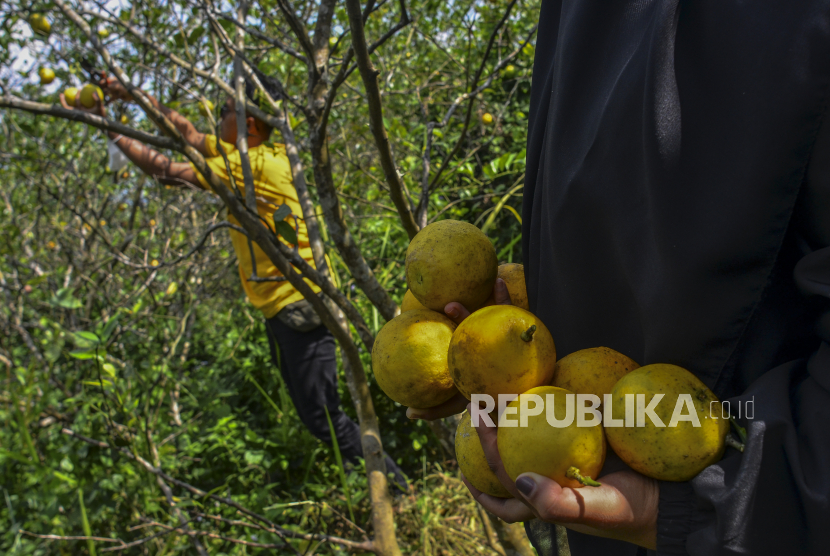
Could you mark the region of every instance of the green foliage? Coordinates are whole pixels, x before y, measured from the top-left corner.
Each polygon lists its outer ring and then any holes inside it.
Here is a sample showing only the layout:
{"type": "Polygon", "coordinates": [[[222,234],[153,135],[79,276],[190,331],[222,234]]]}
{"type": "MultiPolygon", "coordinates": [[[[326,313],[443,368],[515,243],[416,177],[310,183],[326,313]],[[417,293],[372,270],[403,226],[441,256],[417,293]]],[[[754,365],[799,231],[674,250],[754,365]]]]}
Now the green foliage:
{"type": "MultiPolygon", "coordinates": [[[[176,508],[188,513],[190,529],[260,544],[279,543],[277,535],[238,524],[246,519],[227,506],[172,484],[172,500],[137,457],[176,479],[238,503],[290,530],[330,534],[358,540],[371,533],[370,507],[363,470],[346,473],[332,449],[305,431],[271,357],[262,319],[243,296],[231,243],[223,230],[211,235],[190,258],[171,264],[194,247],[210,225],[227,217],[220,201],[201,191],[161,187],[131,167],[118,173],[107,172],[106,142],[97,131],[79,124],[7,110],[0,114],[0,299],[0,491],[0,554],[95,554],[111,544],[97,541],[52,541],[32,535],[95,536],[129,541],[162,533],[125,554],[194,553],[190,538],[177,531],[176,508]]],[[[514,72],[499,75],[473,103],[471,123],[465,132],[466,103],[462,103],[443,127],[435,127],[430,154],[429,220],[456,217],[484,227],[504,261],[521,261],[520,222],[532,46],[513,61],[514,72]],[[494,126],[479,123],[484,111],[495,115],[494,126]]],[[[383,95],[385,122],[398,167],[415,205],[421,189],[428,124],[440,124],[451,104],[467,89],[506,2],[452,3],[424,0],[408,5],[413,22],[373,54],[383,95]]],[[[415,483],[417,496],[398,499],[398,539],[405,554],[478,554],[484,549],[481,517],[455,474],[454,466],[425,422],[406,419],[404,409],[383,395],[368,372],[385,449],[415,483]]],[[[403,263],[408,240],[391,204],[370,130],[362,82],[355,71],[337,93],[328,128],[329,153],[348,225],[382,286],[399,302],[406,290],[403,263]]],[[[11,2],[0,7],[6,33],[0,33],[0,77],[4,92],[51,104],[62,89],[88,81],[79,63],[84,57],[102,65],[79,30],[50,6],[11,2]],[[26,14],[37,7],[53,21],[48,42],[26,33],[26,14]],[[41,64],[54,67],[58,79],[42,88],[33,77],[41,64]],[[13,63],[16,48],[30,48],[31,60],[13,63]]],[[[211,82],[203,81],[133,40],[113,22],[105,23],[111,35],[105,40],[137,84],[208,131],[196,101],[202,94],[220,107],[224,96],[211,82]]],[[[215,54],[203,11],[176,0],[171,4],[135,2],[112,16],[153,31],[152,39],[184,60],[204,60],[209,68],[215,54]]],[[[261,72],[279,76],[290,94],[305,95],[306,67],[294,57],[274,48],[251,51],[261,72]]],[[[495,62],[520,46],[537,16],[537,3],[517,6],[485,67],[484,77],[494,72],[495,62]]],[[[358,288],[331,241],[326,244],[338,285],[377,333],[384,321],[358,288]]],[[[263,0],[250,7],[258,28],[272,37],[286,36],[275,1],[263,0]]],[[[381,3],[365,29],[373,41],[399,19],[398,3],[381,3]]],[[[348,23],[342,2],[334,14],[335,62],[349,49],[348,23]]],[[[266,553],[218,538],[200,538],[211,554],[266,553]]],[[[111,104],[109,117],[128,115],[132,126],[155,133],[153,125],[131,105],[111,104]]],[[[276,211],[274,226],[286,243],[297,242],[290,212],[276,211]]],[[[307,130],[306,115],[290,106],[292,125],[300,139],[307,130]]],[[[341,369],[340,392],[346,413],[357,418],[341,369]]],[[[308,152],[301,153],[314,196],[314,174],[308,152]]],[[[325,544],[317,553],[345,554],[336,544],[325,544]]],[[[316,4],[296,2],[298,13],[310,13],[316,4]]],[[[218,24],[233,36],[235,25],[221,18],[218,24]]],[[[365,369],[370,369],[370,354],[360,346],[365,369]]]]}

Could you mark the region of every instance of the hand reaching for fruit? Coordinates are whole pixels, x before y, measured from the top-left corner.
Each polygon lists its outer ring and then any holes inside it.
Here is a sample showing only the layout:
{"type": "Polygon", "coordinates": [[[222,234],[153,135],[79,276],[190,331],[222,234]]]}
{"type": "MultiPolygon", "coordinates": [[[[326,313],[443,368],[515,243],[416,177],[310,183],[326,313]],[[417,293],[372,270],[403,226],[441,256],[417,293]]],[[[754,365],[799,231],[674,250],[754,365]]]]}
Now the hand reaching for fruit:
{"type": "Polygon", "coordinates": [[[105,93],[109,96],[111,100],[120,100],[130,102],[134,100],[132,96],[122,84],[114,77],[109,77],[102,84],[105,93]]]}
{"type": "MultiPolygon", "coordinates": [[[[411,419],[422,419],[430,421],[462,413],[470,402],[463,394],[458,393],[448,400],[436,406],[425,409],[411,407],[407,409],[407,417],[411,419]]],[[[447,316],[457,324],[462,322],[472,313],[459,302],[450,302],[445,306],[444,311],[447,316]]],[[[496,305],[511,305],[511,298],[506,283],[501,278],[497,278],[493,288],[493,298],[496,305]]]]}
{"type": "Polygon", "coordinates": [[[68,89],[59,96],[61,104],[65,109],[74,109],[104,117],[106,116],[106,111],[103,100],[103,92],[98,86],[87,84],[79,91],[73,88],[68,89]]]}

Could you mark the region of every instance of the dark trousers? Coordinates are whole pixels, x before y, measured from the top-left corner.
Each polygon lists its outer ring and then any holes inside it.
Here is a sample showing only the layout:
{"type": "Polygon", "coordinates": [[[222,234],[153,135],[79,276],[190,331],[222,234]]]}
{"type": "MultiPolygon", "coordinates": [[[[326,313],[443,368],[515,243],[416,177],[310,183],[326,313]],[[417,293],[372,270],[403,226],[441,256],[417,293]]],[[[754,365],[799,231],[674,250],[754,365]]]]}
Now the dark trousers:
{"type": "MultiPolygon", "coordinates": [[[[359,426],[341,410],[337,384],[336,344],[334,338],[324,325],[307,332],[296,331],[275,317],[265,320],[273,362],[279,369],[301,421],[315,437],[331,446],[331,435],[325,411],[327,407],[343,461],[356,465],[358,458],[363,457],[359,426]]],[[[406,481],[397,465],[387,455],[386,460],[387,473],[393,473],[395,482],[406,488],[406,481]]]]}

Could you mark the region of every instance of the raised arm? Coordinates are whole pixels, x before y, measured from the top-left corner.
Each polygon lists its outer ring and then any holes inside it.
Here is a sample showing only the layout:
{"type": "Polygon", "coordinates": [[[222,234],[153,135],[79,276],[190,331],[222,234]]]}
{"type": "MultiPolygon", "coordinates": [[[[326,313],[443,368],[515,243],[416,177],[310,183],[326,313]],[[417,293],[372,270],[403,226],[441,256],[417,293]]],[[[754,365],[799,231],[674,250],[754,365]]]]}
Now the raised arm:
{"type": "MultiPolygon", "coordinates": [[[[173,162],[168,157],[140,142],[110,131],[107,136],[115,142],[128,159],[141,169],[142,171],[165,185],[201,187],[194,170],[189,163],[173,162]]],[[[76,98],[76,106],[69,106],[62,92],[59,99],[64,108],[81,110],[98,114],[105,117],[107,112],[100,98],[94,93],[96,105],[88,109],[80,106],[80,100],[76,98]]],[[[204,145],[204,137],[202,133],[202,145],[204,145]]],[[[183,117],[179,116],[183,121],[188,122],[183,117]]]]}
{"type": "MultiPolygon", "coordinates": [[[[172,122],[188,143],[199,151],[204,156],[211,156],[207,153],[205,142],[206,134],[199,132],[193,124],[185,117],[174,110],[160,103],[156,98],[145,92],[146,96],[153,106],[160,111],[172,122]]],[[[106,94],[113,100],[122,100],[128,102],[134,100],[127,90],[114,77],[110,77],[102,86],[106,94]]]]}

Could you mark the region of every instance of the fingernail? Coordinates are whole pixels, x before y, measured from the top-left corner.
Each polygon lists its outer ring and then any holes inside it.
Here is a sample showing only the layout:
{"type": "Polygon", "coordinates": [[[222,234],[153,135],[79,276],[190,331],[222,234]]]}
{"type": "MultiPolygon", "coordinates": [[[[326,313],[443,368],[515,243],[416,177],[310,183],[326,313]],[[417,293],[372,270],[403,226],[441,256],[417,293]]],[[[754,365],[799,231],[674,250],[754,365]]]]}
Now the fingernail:
{"type": "Polygon", "coordinates": [[[523,476],[518,478],[516,482],[516,486],[520,493],[526,497],[529,497],[532,493],[536,486],[535,481],[529,477],[523,476]]]}
{"type": "Polygon", "coordinates": [[[458,310],[454,307],[449,309],[445,309],[445,313],[449,316],[453,317],[457,317],[458,315],[458,310]]]}
{"type": "Polygon", "coordinates": [[[407,410],[406,416],[410,419],[419,419],[421,416],[421,414],[410,410],[407,410]]]}

